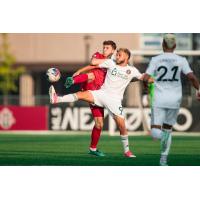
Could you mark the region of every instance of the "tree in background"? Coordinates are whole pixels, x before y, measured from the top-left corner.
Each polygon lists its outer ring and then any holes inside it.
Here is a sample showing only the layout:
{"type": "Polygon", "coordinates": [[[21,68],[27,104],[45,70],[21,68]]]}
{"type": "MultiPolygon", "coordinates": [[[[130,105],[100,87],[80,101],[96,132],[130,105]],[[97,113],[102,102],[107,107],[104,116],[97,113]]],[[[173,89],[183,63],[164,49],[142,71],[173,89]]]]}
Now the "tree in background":
{"type": "Polygon", "coordinates": [[[14,66],[16,62],[16,60],[14,56],[10,51],[10,45],[8,41],[8,34],[4,33],[1,34],[2,40],[2,44],[0,48],[0,91],[2,92],[3,96],[3,104],[6,105],[8,104],[8,96],[10,92],[14,92],[18,91],[18,89],[16,85],[16,81],[18,80],[20,75],[25,72],[25,68],[22,66],[14,66]]]}

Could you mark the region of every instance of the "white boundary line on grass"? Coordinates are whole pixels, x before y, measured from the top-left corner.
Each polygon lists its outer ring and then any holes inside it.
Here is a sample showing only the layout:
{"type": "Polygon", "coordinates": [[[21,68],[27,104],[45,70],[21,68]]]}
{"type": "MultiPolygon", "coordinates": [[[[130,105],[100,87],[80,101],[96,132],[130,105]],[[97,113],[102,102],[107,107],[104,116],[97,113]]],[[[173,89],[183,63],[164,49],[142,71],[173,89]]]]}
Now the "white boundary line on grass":
{"type": "MultiPolygon", "coordinates": [[[[16,131],[12,131],[8,130],[10,131],[0,131],[0,134],[16,134],[23,135],[21,134],[34,135],[89,135],[91,134],[90,131],[51,131],[53,130],[44,131],[26,130],[16,131]]],[[[175,136],[200,136],[200,132],[173,132],[172,134],[175,136]]],[[[142,131],[135,131],[133,132],[128,132],[129,136],[142,136],[149,135],[146,132],[142,131]]],[[[107,131],[103,131],[102,135],[109,135],[107,131]]],[[[119,132],[116,132],[116,134],[112,136],[119,136],[119,132]]]]}

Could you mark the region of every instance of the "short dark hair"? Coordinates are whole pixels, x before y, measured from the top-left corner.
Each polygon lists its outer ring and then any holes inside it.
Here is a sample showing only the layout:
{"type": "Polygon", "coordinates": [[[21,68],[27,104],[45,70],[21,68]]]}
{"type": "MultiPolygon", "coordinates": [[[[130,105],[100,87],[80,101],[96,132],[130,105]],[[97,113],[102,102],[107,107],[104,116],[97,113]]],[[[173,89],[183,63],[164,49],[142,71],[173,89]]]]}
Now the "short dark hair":
{"type": "Polygon", "coordinates": [[[106,40],[108,41],[104,41],[103,44],[104,45],[111,45],[114,50],[116,50],[117,47],[115,42],[111,40],[106,40]]]}
{"type": "Polygon", "coordinates": [[[119,52],[121,51],[127,54],[128,55],[128,59],[130,59],[131,55],[131,53],[129,49],[125,48],[120,48],[116,51],[119,52]]]}

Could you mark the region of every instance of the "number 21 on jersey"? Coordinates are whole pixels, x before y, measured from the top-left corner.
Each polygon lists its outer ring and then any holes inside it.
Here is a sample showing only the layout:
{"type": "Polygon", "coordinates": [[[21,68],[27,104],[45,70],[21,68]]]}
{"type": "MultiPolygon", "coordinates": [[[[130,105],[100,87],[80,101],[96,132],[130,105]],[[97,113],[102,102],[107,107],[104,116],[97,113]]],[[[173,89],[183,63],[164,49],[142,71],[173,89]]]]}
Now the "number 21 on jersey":
{"type": "Polygon", "coordinates": [[[174,81],[178,81],[180,80],[176,78],[176,77],[178,70],[178,66],[175,66],[170,70],[172,74],[172,77],[169,79],[167,79],[165,78],[167,73],[168,73],[168,68],[164,66],[159,66],[161,67],[158,67],[157,71],[160,72],[161,72],[161,74],[158,78],[157,81],[168,81],[172,82],[174,81]]]}

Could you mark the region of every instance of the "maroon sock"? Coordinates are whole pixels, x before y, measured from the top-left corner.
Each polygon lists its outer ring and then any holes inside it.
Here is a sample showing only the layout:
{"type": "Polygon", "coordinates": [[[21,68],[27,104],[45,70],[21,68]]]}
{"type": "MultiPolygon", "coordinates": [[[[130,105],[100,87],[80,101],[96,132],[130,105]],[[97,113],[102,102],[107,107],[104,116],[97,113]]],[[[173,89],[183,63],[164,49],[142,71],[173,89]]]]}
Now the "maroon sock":
{"type": "Polygon", "coordinates": [[[90,147],[92,148],[96,148],[100,137],[101,131],[101,129],[99,129],[94,126],[93,131],[92,129],[91,142],[90,147]]]}
{"type": "Polygon", "coordinates": [[[79,74],[81,75],[76,75],[78,76],[73,77],[74,84],[82,83],[88,80],[88,75],[86,74],[79,74]]]}

